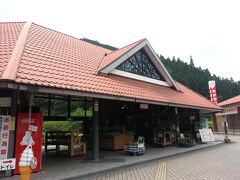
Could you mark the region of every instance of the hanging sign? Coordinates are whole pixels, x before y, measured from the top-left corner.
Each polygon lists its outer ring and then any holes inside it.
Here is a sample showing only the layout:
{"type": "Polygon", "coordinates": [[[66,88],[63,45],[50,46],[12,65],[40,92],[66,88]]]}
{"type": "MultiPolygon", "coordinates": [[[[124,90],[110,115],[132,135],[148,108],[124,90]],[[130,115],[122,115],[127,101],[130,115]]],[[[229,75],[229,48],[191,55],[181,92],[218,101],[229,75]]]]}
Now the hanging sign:
{"type": "Polygon", "coordinates": [[[8,150],[9,140],[9,128],[10,116],[0,116],[0,159],[7,159],[8,150]]]}
{"type": "Polygon", "coordinates": [[[0,160],[0,171],[14,170],[15,168],[16,163],[16,159],[14,158],[10,159],[4,159],[0,160]]]}
{"type": "Polygon", "coordinates": [[[218,96],[217,95],[216,84],[214,80],[208,82],[210,95],[211,101],[212,103],[217,104],[218,104],[218,96]]]}
{"type": "Polygon", "coordinates": [[[42,129],[43,117],[42,113],[32,113],[30,119],[28,113],[19,113],[17,118],[16,139],[15,153],[16,161],[16,167],[14,171],[14,174],[19,174],[19,170],[25,168],[26,166],[31,168],[33,172],[39,172],[41,168],[41,164],[42,150],[41,152],[42,144],[42,129]]]}

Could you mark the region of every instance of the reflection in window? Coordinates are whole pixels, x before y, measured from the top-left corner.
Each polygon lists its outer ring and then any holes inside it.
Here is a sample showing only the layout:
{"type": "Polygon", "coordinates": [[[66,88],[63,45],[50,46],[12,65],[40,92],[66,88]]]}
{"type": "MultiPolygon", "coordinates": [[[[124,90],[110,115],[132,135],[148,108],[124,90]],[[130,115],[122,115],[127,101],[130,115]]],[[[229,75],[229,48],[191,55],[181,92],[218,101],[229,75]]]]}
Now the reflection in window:
{"type": "Polygon", "coordinates": [[[67,116],[67,101],[64,99],[51,99],[50,108],[51,108],[50,111],[50,116],[67,116]]]}
{"type": "Polygon", "coordinates": [[[146,53],[145,54],[144,50],[141,50],[139,51],[128,59],[128,60],[124,62],[119,66],[116,69],[132,73],[150,78],[151,78],[164,81],[164,79],[160,74],[156,68],[150,60],[150,59],[146,53]]]}
{"type": "Polygon", "coordinates": [[[33,106],[39,107],[41,112],[43,112],[43,115],[47,116],[48,114],[48,110],[49,100],[47,95],[47,97],[37,96],[36,96],[33,101],[33,106]]]}
{"type": "Polygon", "coordinates": [[[72,119],[76,120],[87,117],[93,117],[93,99],[91,98],[87,98],[71,96],[63,96],[48,94],[35,94],[34,97],[34,106],[38,107],[43,113],[44,117],[48,119],[49,120],[66,120],[67,117],[70,121],[72,119]]]}
{"type": "Polygon", "coordinates": [[[83,117],[85,116],[85,112],[84,101],[71,101],[71,109],[70,116],[73,117],[83,117]]]}
{"type": "Polygon", "coordinates": [[[86,117],[92,117],[93,115],[93,102],[91,102],[87,101],[86,104],[86,117]]]}

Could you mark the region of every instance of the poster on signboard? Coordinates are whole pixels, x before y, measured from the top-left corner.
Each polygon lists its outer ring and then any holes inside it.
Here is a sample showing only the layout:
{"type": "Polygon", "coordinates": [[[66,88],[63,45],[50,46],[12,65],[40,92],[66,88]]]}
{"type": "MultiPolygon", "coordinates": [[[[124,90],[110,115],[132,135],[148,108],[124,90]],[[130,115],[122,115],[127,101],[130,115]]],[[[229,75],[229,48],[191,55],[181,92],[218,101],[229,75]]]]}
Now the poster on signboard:
{"type": "Polygon", "coordinates": [[[30,119],[28,113],[19,113],[17,117],[16,139],[15,153],[16,163],[16,167],[14,171],[14,174],[19,174],[19,169],[23,166],[31,166],[33,172],[39,172],[41,168],[41,163],[42,153],[41,149],[42,145],[42,129],[43,117],[42,113],[32,113],[30,119]]]}
{"type": "Polygon", "coordinates": [[[214,135],[213,134],[212,129],[204,128],[203,129],[199,129],[199,131],[202,142],[210,142],[215,141],[214,135]]]}
{"type": "Polygon", "coordinates": [[[0,159],[7,159],[8,150],[9,142],[9,130],[10,116],[0,116],[0,159]]]}

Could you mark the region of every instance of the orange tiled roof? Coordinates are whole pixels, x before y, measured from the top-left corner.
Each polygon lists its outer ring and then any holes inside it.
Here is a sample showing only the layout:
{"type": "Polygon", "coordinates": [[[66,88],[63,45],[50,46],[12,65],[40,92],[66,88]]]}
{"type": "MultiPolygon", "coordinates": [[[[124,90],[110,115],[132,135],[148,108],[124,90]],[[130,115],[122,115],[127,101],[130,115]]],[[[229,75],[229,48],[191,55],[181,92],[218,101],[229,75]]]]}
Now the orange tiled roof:
{"type": "Polygon", "coordinates": [[[10,58],[13,50],[15,46],[17,40],[24,24],[24,22],[20,22],[22,23],[0,23],[0,62],[0,77],[1,77],[8,63],[8,61],[10,58]]]}
{"type": "Polygon", "coordinates": [[[110,63],[127,51],[135,46],[139,41],[131,45],[112,53],[108,50],[56,31],[32,23],[29,29],[25,28],[25,34],[27,31],[27,36],[21,34],[21,39],[25,39],[24,48],[21,56],[18,56],[19,65],[13,75],[6,77],[6,66],[11,67],[8,61],[14,61],[13,55],[19,48],[14,47],[15,44],[19,45],[21,42],[16,43],[21,30],[26,24],[22,23],[0,23],[0,53],[1,74],[0,79],[10,80],[20,84],[26,84],[46,87],[59,88],[97,94],[128,98],[134,98],[137,100],[145,100],[158,103],[174,104],[184,106],[214,109],[221,109],[208,100],[190,89],[178,83],[181,92],[175,90],[169,87],[162,86],[111,74],[104,76],[95,74],[101,63],[103,67],[110,63]],[[114,56],[105,62],[102,61],[106,53],[107,54],[114,56]]]}
{"type": "Polygon", "coordinates": [[[237,103],[240,103],[240,95],[236,96],[227,100],[224,101],[218,104],[219,106],[223,106],[237,103]]]}

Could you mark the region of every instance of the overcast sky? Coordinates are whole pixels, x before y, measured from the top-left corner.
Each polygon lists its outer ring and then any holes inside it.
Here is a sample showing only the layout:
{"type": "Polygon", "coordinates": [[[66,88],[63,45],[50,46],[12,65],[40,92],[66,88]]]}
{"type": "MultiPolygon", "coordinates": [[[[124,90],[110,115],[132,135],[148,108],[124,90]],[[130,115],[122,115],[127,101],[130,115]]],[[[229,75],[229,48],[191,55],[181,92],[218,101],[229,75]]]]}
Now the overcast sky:
{"type": "Polygon", "coordinates": [[[30,21],[79,38],[85,37],[120,48],[128,44],[143,38],[147,38],[157,53],[172,58],[173,56],[178,57],[182,60],[188,62],[190,61],[190,56],[192,56],[196,66],[209,69],[211,73],[223,77],[228,78],[232,77],[236,81],[240,80],[240,68],[239,62],[240,54],[240,2],[231,0],[167,0],[163,1],[159,0],[95,0],[69,0],[65,1],[61,0],[0,0],[0,21],[30,21]]]}

